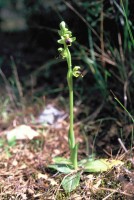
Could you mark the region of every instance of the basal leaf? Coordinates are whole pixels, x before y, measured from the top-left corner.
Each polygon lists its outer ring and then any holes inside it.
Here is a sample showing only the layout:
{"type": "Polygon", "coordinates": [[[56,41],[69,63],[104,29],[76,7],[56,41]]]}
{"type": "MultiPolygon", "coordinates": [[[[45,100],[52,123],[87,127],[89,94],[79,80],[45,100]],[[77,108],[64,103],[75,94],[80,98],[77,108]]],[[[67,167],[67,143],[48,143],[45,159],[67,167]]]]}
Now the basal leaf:
{"type": "Polygon", "coordinates": [[[80,173],[76,173],[76,174],[71,175],[64,178],[61,184],[66,193],[69,193],[75,189],[77,189],[75,188],[79,185],[80,177],[80,173]]]}
{"type": "Polygon", "coordinates": [[[108,170],[108,166],[103,162],[100,160],[95,160],[93,161],[88,161],[84,166],[84,171],[87,172],[100,172],[107,171],[108,170]]]}
{"type": "Polygon", "coordinates": [[[103,172],[108,170],[115,166],[120,165],[124,164],[123,163],[122,161],[118,160],[114,160],[102,159],[98,159],[100,160],[88,161],[88,162],[84,164],[84,171],[87,172],[103,172]]]}
{"type": "Polygon", "coordinates": [[[67,174],[72,173],[74,171],[71,166],[64,164],[51,164],[53,165],[49,165],[48,167],[56,170],[62,173],[67,174]]]}
{"type": "Polygon", "coordinates": [[[58,164],[56,163],[61,164],[71,164],[71,161],[70,160],[63,157],[56,157],[54,158],[53,159],[54,163],[55,163],[58,164]]]}

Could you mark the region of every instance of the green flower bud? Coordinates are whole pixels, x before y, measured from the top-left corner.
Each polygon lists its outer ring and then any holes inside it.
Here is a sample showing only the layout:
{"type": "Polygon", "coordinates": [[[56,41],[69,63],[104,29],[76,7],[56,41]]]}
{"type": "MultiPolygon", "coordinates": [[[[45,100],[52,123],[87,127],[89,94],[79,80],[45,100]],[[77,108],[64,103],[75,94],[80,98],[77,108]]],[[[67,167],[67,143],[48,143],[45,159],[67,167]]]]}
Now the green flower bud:
{"type": "Polygon", "coordinates": [[[67,54],[65,50],[64,49],[60,47],[61,48],[58,48],[59,53],[62,58],[62,59],[66,58],[67,54]]]}
{"type": "Polygon", "coordinates": [[[61,38],[61,40],[60,38],[57,42],[64,45],[66,44],[67,46],[71,46],[72,45],[72,41],[73,42],[77,39],[74,37],[72,37],[72,32],[67,29],[66,26],[65,22],[63,20],[60,24],[60,30],[58,32],[61,38]]]}
{"type": "Polygon", "coordinates": [[[66,29],[65,26],[65,22],[63,20],[60,24],[60,28],[61,30],[65,30],[66,29]]]}

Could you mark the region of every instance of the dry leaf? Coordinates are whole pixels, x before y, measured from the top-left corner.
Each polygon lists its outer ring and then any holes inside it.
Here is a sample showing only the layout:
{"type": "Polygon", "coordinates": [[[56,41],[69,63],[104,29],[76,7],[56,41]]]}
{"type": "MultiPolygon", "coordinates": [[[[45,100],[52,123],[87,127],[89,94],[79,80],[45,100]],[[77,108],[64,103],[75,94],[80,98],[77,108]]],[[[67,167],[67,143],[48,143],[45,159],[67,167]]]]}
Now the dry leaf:
{"type": "Polygon", "coordinates": [[[18,164],[17,160],[15,160],[17,159],[13,160],[12,164],[13,166],[17,166],[18,164]]]}
{"type": "Polygon", "coordinates": [[[38,179],[42,178],[46,180],[48,180],[48,175],[47,174],[43,174],[39,173],[38,175],[38,179]]]}
{"type": "Polygon", "coordinates": [[[7,139],[8,141],[12,139],[13,138],[15,138],[17,140],[24,140],[28,139],[31,140],[35,137],[39,136],[39,133],[34,130],[29,126],[25,125],[21,125],[7,132],[6,133],[7,139]]]}
{"type": "Polygon", "coordinates": [[[57,185],[57,183],[54,179],[50,178],[49,179],[47,174],[43,174],[39,173],[38,175],[38,179],[42,178],[50,182],[51,185],[57,185]]]}

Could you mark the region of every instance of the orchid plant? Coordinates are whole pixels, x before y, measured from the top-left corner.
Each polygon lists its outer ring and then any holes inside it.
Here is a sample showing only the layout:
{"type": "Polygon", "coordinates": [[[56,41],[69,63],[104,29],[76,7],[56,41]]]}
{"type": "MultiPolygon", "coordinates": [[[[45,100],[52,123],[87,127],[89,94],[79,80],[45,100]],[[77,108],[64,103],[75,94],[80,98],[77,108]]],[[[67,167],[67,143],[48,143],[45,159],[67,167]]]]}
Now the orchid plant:
{"type": "Polygon", "coordinates": [[[101,172],[106,171],[110,169],[114,166],[117,165],[122,164],[124,163],[119,160],[115,160],[101,159],[97,159],[97,160],[89,158],[81,160],[78,163],[78,145],[75,140],[74,129],[74,120],[73,107],[74,109],[73,100],[73,76],[78,77],[83,77],[82,75],[80,66],[78,66],[72,67],[72,59],[71,54],[69,48],[76,39],[76,38],[72,36],[72,32],[67,28],[65,23],[63,20],[60,24],[60,29],[58,32],[60,38],[57,42],[62,46],[58,48],[59,53],[62,58],[62,59],[66,60],[68,68],[67,77],[68,86],[69,90],[69,94],[70,114],[70,125],[68,135],[68,140],[70,152],[70,158],[68,159],[61,157],[57,157],[53,159],[54,163],[55,164],[49,165],[49,167],[54,169],[65,174],[70,174],[70,176],[66,175],[61,184],[66,192],[70,192],[76,188],[79,184],[80,178],[80,174],[81,169],[85,172],[101,172]],[[73,173],[76,172],[75,174],[73,173]]]}
{"type": "Polygon", "coordinates": [[[69,28],[66,28],[66,25],[64,21],[60,23],[60,30],[58,31],[60,38],[58,41],[59,44],[63,45],[63,47],[58,48],[58,50],[63,59],[65,59],[67,62],[68,67],[67,78],[68,85],[69,91],[70,112],[70,126],[68,135],[68,139],[70,151],[70,160],[74,168],[77,169],[78,165],[77,158],[78,146],[79,145],[75,143],[75,139],[73,126],[74,122],[73,107],[73,76],[77,77],[82,76],[81,73],[80,68],[79,66],[75,66],[72,70],[72,61],[71,54],[69,48],[76,39],[75,37],[72,37],[72,32],[67,29],[69,28]]]}

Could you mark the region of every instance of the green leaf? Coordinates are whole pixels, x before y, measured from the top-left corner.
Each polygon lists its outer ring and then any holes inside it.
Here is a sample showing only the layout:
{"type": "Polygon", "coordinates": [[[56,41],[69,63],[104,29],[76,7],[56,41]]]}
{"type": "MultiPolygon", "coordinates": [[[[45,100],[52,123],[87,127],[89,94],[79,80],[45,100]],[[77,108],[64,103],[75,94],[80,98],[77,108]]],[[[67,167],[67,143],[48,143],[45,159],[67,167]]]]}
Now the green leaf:
{"type": "Polygon", "coordinates": [[[5,147],[5,151],[8,158],[11,157],[11,154],[8,147],[5,147]]]}
{"type": "Polygon", "coordinates": [[[80,173],[76,173],[76,174],[71,175],[64,178],[61,184],[63,188],[65,191],[65,192],[69,193],[75,189],[77,189],[75,188],[79,185],[80,179],[80,173]]]}
{"type": "Polygon", "coordinates": [[[0,147],[3,147],[5,143],[5,140],[1,138],[0,141],[0,147]]]}
{"type": "Polygon", "coordinates": [[[8,139],[8,144],[11,148],[12,147],[16,145],[16,137],[14,136],[9,140],[8,139]]]}
{"type": "Polygon", "coordinates": [[[105,159],[101,159],[99,160],[89,161],[86,163],[85,163],[84,167],[84,171],[87,172],[102,172],[107,171],[113,167],[119,165],[123,165],[123,162],[119,160],[111,160],[105,159]]]}
{"type": "Polygon", "coordinates": [[[88,161],[84,166],[84,171],[87,172],[100,172],[107,171],[108,170],[108,166],[100,160],[96,160],[92,161],[88,161]]]}
{"type": "Polygon", "coordinates": [[[55,157],[54,159],[53,157],[53,162],[56,164],[71,164],[71,161],[70,160],[63,157],[55,157]]]}
{"type": "Polygon", "coordinates": [[[83,159],[78,162],[78,166],[83,167],[86,163],[90,161],[90,162],[95,160],[95,155],[94,154],[92,155],[88,158],[83,159]]]}
{"type": "Polygon", "coordinates": [[[48,167],[56,170],[62,173],[67,174],[72,173],[74,171],[72,167],[70,165],[62,164],[52,164],[54,165],[49,165],[48,167]]]}

